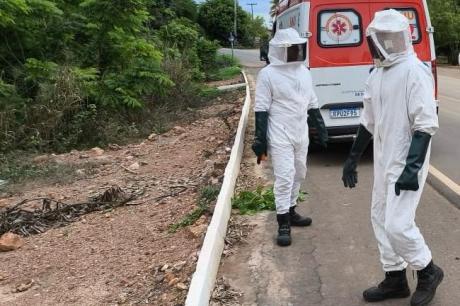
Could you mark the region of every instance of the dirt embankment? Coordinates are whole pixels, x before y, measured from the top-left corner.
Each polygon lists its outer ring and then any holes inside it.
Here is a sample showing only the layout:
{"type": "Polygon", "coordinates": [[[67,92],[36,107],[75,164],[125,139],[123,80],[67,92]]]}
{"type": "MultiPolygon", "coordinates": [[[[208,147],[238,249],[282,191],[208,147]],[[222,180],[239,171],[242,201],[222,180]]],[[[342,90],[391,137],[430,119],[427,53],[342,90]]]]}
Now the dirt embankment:
{"type": "MultiPolygon", "coordinates": [[[[20,192],[6,195],[0,199],[1,210],[27,199],[38,198],[48,198],[64,203],[84,202],[115,186],[124,192],[136,195],[135,199],[116,209],[108,209],[79,216],[76,221],[61,227],[46,229],[44,233],[27,236],[23,247],[13,252],[0,253],[0,305],[87,305],[122,304],[181,305],[184,301],[206,227],[212,213],[212,204],[194,224],[171,232],[171,225],[181,221],[197,208],[204,187],[219,188],[230,152],[244,97],[244,91],[237,91],[218,98],[209,106],[196,110],[199,119],[188,124],[177,123],[177,127],[162,135],[153,135],[138,145],[114,146],[105,150],[93,150],[36,158],[35,163],[56,163],[62,165],[70,165],[77,170],[75,178],[68,182],[49,185],[41,181],[30,182],[19,188],[20,192]]],[[[40,208],[45,203],[41,200],[27,204],[24,208],[29,211],[40,208]]]]}

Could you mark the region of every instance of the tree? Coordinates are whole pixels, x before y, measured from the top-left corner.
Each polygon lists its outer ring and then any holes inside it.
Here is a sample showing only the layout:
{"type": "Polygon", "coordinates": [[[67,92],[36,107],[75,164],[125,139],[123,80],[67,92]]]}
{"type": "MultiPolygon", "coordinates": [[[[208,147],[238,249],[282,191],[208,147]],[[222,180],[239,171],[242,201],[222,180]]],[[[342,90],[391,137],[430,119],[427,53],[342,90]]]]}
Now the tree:
{"type": "MultiPolygon", "coordinates": [[[[205,31],[208,36],[212,39],[216,39],[224,45],[228,45],[228,39],[230,32],[234,31],[234,0],[208,0],[199,7],[198,21],[205,31]]],[[[237,38],[240,43],[244,45],[251,45],[253,41],[253,36],[251,36],[251,18],[250,14],[246,12],[238,5],[237,10],[237,38]]]]}
{"type": "Polygon", "coordinates": [[[281,0],[271,0],[270,12],[270,16],[273,17],[277,16],[276,15],[276,9],[280,1],[281,0]]]}
{"type": "Polygon", "coordinates": [[[435,28],[435,32],[434,36],[438,53],[445,54],[448,56],[449,63],[455,64],[458,63],[458,54],[460,50],[460,0],[453,1],[439,0],[430,0],[429,3],[430,12],[431,12],[432,23],[435,28]]]}

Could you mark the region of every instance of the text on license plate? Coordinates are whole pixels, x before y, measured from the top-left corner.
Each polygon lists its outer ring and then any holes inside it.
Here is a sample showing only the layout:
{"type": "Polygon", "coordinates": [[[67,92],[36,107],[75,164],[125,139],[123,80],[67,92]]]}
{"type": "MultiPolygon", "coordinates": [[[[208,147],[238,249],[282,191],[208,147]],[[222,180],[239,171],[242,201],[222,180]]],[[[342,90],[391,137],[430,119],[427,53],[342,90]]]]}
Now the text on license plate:
{"type": "Polygon", "coordinates": [[[344,108],[342,109],[331,109],[330,112],[330,117],[334,119],[337,118],[352,118],[359,117],[360,115],[360,109],[358,108],[344,108]]]}

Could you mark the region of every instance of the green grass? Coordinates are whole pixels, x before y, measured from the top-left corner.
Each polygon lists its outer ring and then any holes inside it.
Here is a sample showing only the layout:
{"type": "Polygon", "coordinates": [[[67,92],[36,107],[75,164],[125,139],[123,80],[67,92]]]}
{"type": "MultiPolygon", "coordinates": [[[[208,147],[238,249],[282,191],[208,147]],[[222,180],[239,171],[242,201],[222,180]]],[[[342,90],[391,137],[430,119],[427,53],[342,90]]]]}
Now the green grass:
{"type": "Polygon", "coordinates": [[[231,58],[233,57],[231,55],[223,54],[218,54],[216,58],[216,65],[221,68],[225,67],[236,66],[240,66],[239,60],[235,57],[231,58]]]}
{"type": "Polygon", "coordinates": [[[170,233],[174,233],[181,228],[194,224],[205,212],[209,210],[210,205],[216,200],[218,195],[220,191],[220,187],[216,186],[205,186],[200,192],[200,196],[198,202],[198,207],[196,208],[185,216],[178,222],[170,225],[169,230],[170,233]]]}
{"type": "Polygon", "coordinates": [[[218,69],[217,71],[211,74],[210,75],[210,79],[214,81],[219,81],[232,79],[239,75],[241,72],[241,68],[237,66],[229,66],[231,67],[226,67],[218,69]]]}
{"type": "MultiPolygon", "coordinates": [[[[261,211],[272,211],[276,210],[275,199],[274,193],[272,188],[263,189],[263,187],[257,187],[256,191],[241,191],[237,196],[232,199],[232,207],[239,210],[240,214],[247,215],[254,214],[261,211]]],[[[300,191],[299,196],[297,201],[300,202],[305,201],[306,193],[300,191]]]]}
{"type": "Polygon", "coordinates": [[[203,87],[200,92],[200,95],[202,98],[211,99],[215,98],[221,94],[221,93],[217,88],[213,87],[211,87],[203,86],[203,87]]]}

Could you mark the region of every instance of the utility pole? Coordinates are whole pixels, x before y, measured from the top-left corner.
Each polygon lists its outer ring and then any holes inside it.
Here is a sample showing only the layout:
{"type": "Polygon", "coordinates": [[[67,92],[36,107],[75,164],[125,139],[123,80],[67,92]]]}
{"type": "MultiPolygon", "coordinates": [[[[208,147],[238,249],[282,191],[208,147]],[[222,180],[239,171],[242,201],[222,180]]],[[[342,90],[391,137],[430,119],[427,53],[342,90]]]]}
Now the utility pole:
{"type": "Polygon", "coordinates": [[[237,37],[237,1],[239,0],[234,0],[234,36],[237,37]]]}
{"type": "Polygon", "coordinates": [[[257,3],[247,3],[248,6],[251,6],[251,13],[252,19],[254,19],[253,16],[253,8],[256,4],[257,6],[257,3]]]}

